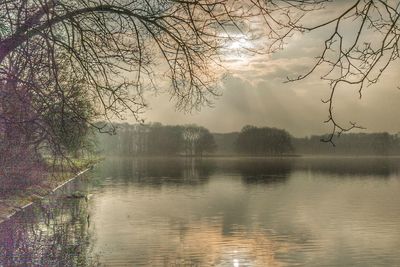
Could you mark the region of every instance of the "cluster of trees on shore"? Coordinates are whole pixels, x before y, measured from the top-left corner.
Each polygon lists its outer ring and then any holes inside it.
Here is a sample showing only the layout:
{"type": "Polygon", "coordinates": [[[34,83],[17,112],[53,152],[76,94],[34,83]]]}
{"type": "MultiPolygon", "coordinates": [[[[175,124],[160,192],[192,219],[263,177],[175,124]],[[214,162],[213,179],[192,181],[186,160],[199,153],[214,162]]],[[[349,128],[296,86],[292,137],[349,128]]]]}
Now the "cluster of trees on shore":
{"type": "Polygon", "coordinates": [[[187,156],[220,155],[240,155],[263,156],[298,155],[400,155],[400,136],[387,133],[356,133],[342,134],[336,141],[334,146],[325,142],[320,141],[327,137],[323,135],[314,135],[310,137],[297,138],[289,134],[286,130],[267,127],[257,127],[249,125],[243,127],[240,132],[222,133],[212,133],[206,128],[195,125],[164,125],[160,123],[144,124],[124,124],[115,124],[117,128],[117,135],[101,134],[97,137],[100,150],[109,155],[136,156],[152,156],[183,155],[187,156]]]}
{"type": "Polygon", "coordinates": [[[178,125],[173,126],[169,125],[163,125],[160,123],[154,123],[145,125],[137,124],[125,124],[116,124],[118,134],[112,135],[102,134],[98,135],[98,141],[101,149],[107,154],[114,154],[127,156],[134,155],[145,155],[149,156],[160,155],[164,156],[171,155],[201,156],[205,153],[214,153],[217,147],[212,134],[206,128],[195,125],[186,125],[182,126],[178,125]]]}
{"type": "Polygon", "coordinates": [[[275,128],[264,127],[260,128],[253,126],[248,125],[243,127],[236,140],[236,151],[241,154],[260,155],[278,155],[292,153],[294,150],[289,133],[284,130],[279,129],[275,128]]]}
{"type": "MultiPolygon", "coordinates": [[[[335,140],[335,146],[321,141],[326,139],[328,135],[313,135],[309,137],[304,137],[300,138],[291,136],[287,133],[283,138],[290,138],[290,146],[286,140],[286,142],[276,143],[275,145],[280,147],[286,154],[290,153],[300,155],[379,155],[383,156],[400,155],[400,135],[396,134],[385,133],[349,133],[343,134],[335,140]]],[[[220,133],[214,134],[218,147],[217,154],[234,154],[241,151],[237,149],[237,141],[241,133],[237,132],[233,132],[231,133],[220,133]]],[[[254,144],[255,149],[259,149],[259,147],[266,144],[259,141],[254,144]]],[[[251,152],[247,154],[257,155],[258,153],[251,152]]]]}
{"type": "MultiPolygon", "coordinates": [[[[218,138],[216,134],[211,134],[209,130],[203,127],[195,125],[163,125],[160,123],[154,123],[146,125],[134,124],[124,124],[116,124],[118,134],[114,135],[108,135],[102,134],[98,136],[98,142],[101,150],[107,154],[122,155],[128,156],[131,155],[158,155],[162,156],[171,155],[200,156],[213,153],[221,154],[218,148],[221,142],[222,146],[224,137],[218,138]]],[[[235,138],[229,138],[235,148],[231,148],[234,153],[249,155],[276,155],[289,154],[294,151],[289,133],[284,130],[266,127],[260,128],[253,126],[245,126],[240,133],[232,135],[235,138]]]]}

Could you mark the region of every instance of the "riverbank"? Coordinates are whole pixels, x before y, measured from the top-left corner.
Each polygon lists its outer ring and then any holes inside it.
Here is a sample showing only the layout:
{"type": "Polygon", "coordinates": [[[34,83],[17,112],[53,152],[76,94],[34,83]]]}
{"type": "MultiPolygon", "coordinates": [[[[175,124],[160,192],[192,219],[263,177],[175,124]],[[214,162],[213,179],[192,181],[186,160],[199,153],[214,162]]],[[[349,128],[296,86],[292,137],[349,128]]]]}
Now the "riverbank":
{"type": "Polygon", "coordinates": [[[87,161],[86,163],[79,166],[80,171],[76,172],[70,171],[48,173],[44,175],[40,182],[36,184],[23,189],[17,190],[11,194],[5,195],[0,195],[0,224],[9,219],[17,213],[23,210],[31,205],[35,202],[40,200],[53,193],[62,187],[90,170],[98,161],[99,161],[99,159],[87,161]]]}

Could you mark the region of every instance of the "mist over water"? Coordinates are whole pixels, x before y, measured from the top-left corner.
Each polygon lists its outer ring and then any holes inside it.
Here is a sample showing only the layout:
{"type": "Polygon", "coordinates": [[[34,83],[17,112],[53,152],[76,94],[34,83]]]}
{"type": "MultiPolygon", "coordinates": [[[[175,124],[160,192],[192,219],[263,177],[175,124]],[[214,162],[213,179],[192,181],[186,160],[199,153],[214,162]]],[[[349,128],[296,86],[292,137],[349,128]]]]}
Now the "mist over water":
{"type": "Polygon", "coordinates": [[[398,158],[262,158],[211,158],[202,160],[179,158],[110,158],[96,167],[88,179],[80,179],[58,194],[0,226],[1,240],[0,257],[2,265],[50,265],[59,263],[63,265],[146,266],[352,266],[400,265],[398,250],[400,246],[400,182],[398,158]],[[88,200],[67,198],[68,192],[77,190],[88,193],[88,200]]]}

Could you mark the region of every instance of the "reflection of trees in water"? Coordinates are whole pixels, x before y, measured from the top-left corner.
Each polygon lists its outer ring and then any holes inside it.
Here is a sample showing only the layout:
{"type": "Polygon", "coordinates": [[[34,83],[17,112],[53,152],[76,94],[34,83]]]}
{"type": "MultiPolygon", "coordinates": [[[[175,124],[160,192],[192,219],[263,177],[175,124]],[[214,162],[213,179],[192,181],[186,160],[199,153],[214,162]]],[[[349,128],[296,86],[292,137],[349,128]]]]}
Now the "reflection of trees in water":
{"type": "Polygon", "coordinates": [[[236,167],[242,176],[242,181],[246,184],[269,184],[282,183],[286,182],[292,170],[292,162],[288,160],[271,160],[267,161],[258,161],[242,162],[238,162],[236,167]]]}
{"type": "Polygon", "coordinates": [[[242,181],[246,184],[254,184],[261,183],[259,184],[279,183],[287,181],[288,178],[293,168],[293,159],[281,158],[230,158],[226,159],[214,159],[216,165],[215,169],[217,173],[220,173],[224,175],[229,174],[235,175],[239,174],[242,178],[242,181]]]}
{"type": "Polygon", "coordinates": [[[392,174],[398,174],[398,165],[399,159],[381,158],[269,158],[206,158],[202,159],[188,158],[111,158],[100,165],[98,169],[99,175],[103,177],[113,177],[113,181],[128,183],[136,183],[140,185],[156,187],[165,186],[176,186],[195,185],[207,183],[211,175],[216,174],[230,174],[235,175],[239,174],[242,178],[243,183],[248,184],[277,184],[286,182],[290,176],[292,171],[309,171],[312,173],[347,177],[349,176],[370,177],[375,176],[388,177],[392,174]]]}
{"type": "Polygon", "coordinates": [[[318,174],[318,173],[332,175],[345,178],[349,176],[358,178],[377,177],[387,178],[391,175],[397,175],[399,172],[399,159],[393,158],[387,158],[381,157],[383,158],[308,158],[297,160],[295,168],[299,170],[306,170],[318,174]]]}
{"type": "Polygon", "coordinates": [[[187,185],[191,184],[195,185],[207,182],[210,176],[215,173],[228,173],[239,174],[242,176],[245,183],[265,183],[284,182],[289,175],[292,169],[292,161],[271,159],[220,159],[212,158],[206,159],[184,158],[174,158],[170,159],[162,158],[145,158],[141,159],[117,158],[106,160],[99,169],[99,173],[103,176],[110,176],[128,183],[133,182],[152,186],[161,185],[187,185]]]}
{"type": "Polygon", "coordinates": [[[195,185],[207,183],[209,177],[214,170],[215,166],[213,162],[192,158],[130,158],[111,158],[100,165],[97,172],[102,176],[108,176],[113,177],[113,180],[126,183],[135,183],[142,185],[156,187],[163,185],[179,186],[182,185],[195,185]]]}
{"type": "Polygon", "coordinates": [[[51,199],[53,200],[44,201],[39,205],[34,205],[0,225],[0,240],[2,240],[0,247],[0,266],[84,266],[95,264],[88,256],[89,244],[88,226],[89,220],[86,203],[85,199],[51,199]]]}
{"type": "Polygon", "coordinates": [[[349,177],[367,178],[368,177],[386,177],[399,174],[400,158],[387,158],[383,157],[369,158],[349,158],[246,158],[217,161],[216,171],[223,173],[238,173],[242,175],[242,179],[246,184],[261,183],[267,184],[285,182],[293,171],[309,171],[316,174],[331,175],[344,178],[349,177]]]}

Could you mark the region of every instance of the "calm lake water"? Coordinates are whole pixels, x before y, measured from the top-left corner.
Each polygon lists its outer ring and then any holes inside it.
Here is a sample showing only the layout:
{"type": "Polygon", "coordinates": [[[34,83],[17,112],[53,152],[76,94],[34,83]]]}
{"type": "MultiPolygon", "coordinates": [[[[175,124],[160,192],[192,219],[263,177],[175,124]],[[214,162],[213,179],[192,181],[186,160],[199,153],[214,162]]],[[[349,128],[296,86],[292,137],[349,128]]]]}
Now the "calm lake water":
{"type": "Polygon", "coordinates": [[[219,266],[400,266],[400,159],[345,158],[238,159],[234,158],[193,160],[177,159],[147,159],[113,158],[101,163],[86,177],[77,180],[58,193],[21,213],[0,226],[0,266],[219,266]],[[88,193],[88,199],[68,198],[69,193],[76,191],[88,193]]]}

